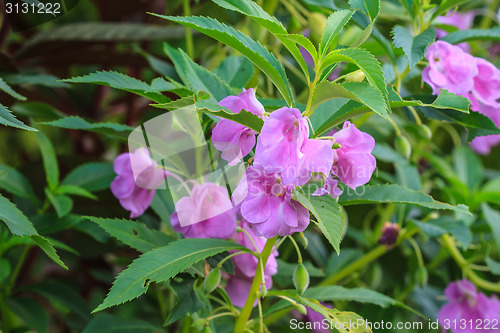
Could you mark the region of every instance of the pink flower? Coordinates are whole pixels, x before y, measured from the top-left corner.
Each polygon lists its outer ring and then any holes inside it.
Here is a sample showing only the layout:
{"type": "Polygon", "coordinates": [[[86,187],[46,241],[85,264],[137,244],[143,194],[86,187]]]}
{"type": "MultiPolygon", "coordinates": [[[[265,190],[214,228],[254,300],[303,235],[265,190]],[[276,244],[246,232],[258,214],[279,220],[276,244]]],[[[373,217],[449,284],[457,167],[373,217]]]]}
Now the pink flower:
{"type": "Polygon", "coordinates": [[[147,148],[139,148],[133,153],[125,153],[118,156],[114,162],[114,170],[117,176],[111,184],[110,188],[114,196],[118,198],[123,208],[130,211],[130,218],[135,218],[143,214],[145,210],[149,207],[153,199],[155,193],[155,189],[163,182],[167,174],[164,170],[161,169],[155,161],[151,159],[147,148]]]}
{"type": "Polygon", "coordinates": [[[298,109],[293,108],[283,107],[271,113],[270,117],[265,120],[264,125],[258,138],[255,156],[255,162],[261,165],[266,171],[280,174],[283,185],[304,185],[311,177],[313,172],[321,172],[327,175],[333,160],[332,148],[325,141],[309,139],[309,131],[307,119],[303,117],[298,109]]]}
{"type": "MultiPolygon", "coordinates": [[[[258,263],[258,259],[254,256],[250,254],[241,254],[233,257],[233,261],[235,270],[235,275],[230,275],[225,289],[233,304],[240,307],[243,307],[248,297],[253,279],[256,273],[258,263]]],[[[255,247],[249,237],[243,232],[237,233],[235,241],[240,244],[254,251],[262,252],[267,239],[257,235],[251,225],[243,219],[240,225],[251,236],[257,247],[255,247]]],[[[266,288],[269,289],[272,287],[272,275],[277,274],[277,263],[276,258],[279,252],[275,251],[269,257],[264,270],[264,276],[266,288]]],[[[254,306],[258,303],[255,302],[254,306]]]]}
{"type": "Polygon", "coordinates": [[[176,204],[175,211],[171,217],[171,224],[174,231],[182,233],[187,238],[218,238],[227,239],[233,236],[236,229],[236,216],[226,188],[216,184],[207,182],[201,185],[195,183],[191,191],[190,196],[181,198],[176,204]]]}
{"type": "Polygon", "coordinates": [[[422,73],[423,80],[431,86],[435,95],[440,94],[440,89],[444,89],[456,94],[468,97],[468,93],[474,88],[474,77],[478,74],[478,70],[475,59],[471,55],[466,53],[460,48],[443,41],[437,41],[428,47],[425,57],[429,62],[429,66],[424,69],[422,73]]]}
{"type": "Polygon", "coordinates": [[[309,211],[300,203],[292,199],[293,186],[289,185],[284,185],[278,174],[266,172],[259,164],[254,163],[254,166],[248,167],[246,178],[241,181],[233,195],[233,200],[241,203],[241,214],[249,223],[253,223],[258,235],[268,238],[272,238],[277,235],[286,236],[305,230],[309,223],[309,211]]]}
{"type": "Polygon", "coordinates": [[[359,186],[366,184],[370,179],[376,167],[376,162],[375,158],[371,153],[375,145],[375,141],[372,136],[357,129],[354,124],[346,121],[341,130],[333,134],[333,142],[339,144],[341,148],[333,149],[334,161],[332,168],[332,173],[340,179],[346,185],[353,189],[359,186]]]}
{"type": "Polygon", "coordinates": [[[440,309],[438,316],[439,321],[442,327],[448,322],[452,333],[459,333],[493,332],[498,331],[495,329],[476,329],[476,325],[479,321],[484,322],[487,318],[490,322],[496,320],[500,320],[500,301],[494,296],[489,298],[484,294],[476,291],[475,287],[469,280],[461,280],[456,282],[452,282],[445,290],[445,295],[449,303],[440,309]],[[466,322],[465,328],[459,324],[466,322]],[[456,325],[453,324],[456,319],[456,325]]]}
{"type": "MultiPolygon", "coordinates": [[[[446,16],[439,16],[437,19],[438,22],[445,25],[453,26],[461,30],[466,30],[472,27],[475,15],[475,11],[469,11],[465,13],[449,11],[446,16]]],[[[436,29],[436,34],[438,39],[441,39],[449,33],[444,30],[440,29],[436,29]]],[[[456,45],[464,50],[464,51],[469,52],[470,48],[469,44],[467,42],[463,42],[456,45]]]]}
{"type": "MultiPolygon", "coordinates": [[[[325,321],[324,323],[325,318],[322,314],[308,307],[307,308],[306,320],[310,323],[312,330],[312,332],[317,333],[329,333],[328,325],[325,325],[325,321]]],[[[324,306],[330,309],[334,308],[328,304],[322,303],[320,303],[324,306]]]]}
{"type": "MultiPolygon", "coordinates": [[[[222,158],[228,161],[231,166],[235,165],[255,147],[255,138],[256,132],[242,125],[227,119],[221,119],[212,131],[212,141],[215,147],[222,152],[222,158]]],[[[247,90],[243,89],[243,92],[237,96],[229,96],[221,100],[218,104],[236,113],[240,113],[243,109],[260,117],[262,117],[265,111],[263,105],[255,98],[255,89],[251,88],[247,90]]]]}
{"type": "MultiPolygon", "coordinates": [[[[482,103],[490,106],[494,106],[499,107],[500,105],[497,101],[500,97],[500,70],[496,68],[493,64],[481,58],[475,58],[476,63],[478,71],[478,74],[474,78],[474,85],[472,89],[472,94],[475,99],[482,103]]],[[[478,107],[477,102],[473,101],[476,108],[478,107]]]]}

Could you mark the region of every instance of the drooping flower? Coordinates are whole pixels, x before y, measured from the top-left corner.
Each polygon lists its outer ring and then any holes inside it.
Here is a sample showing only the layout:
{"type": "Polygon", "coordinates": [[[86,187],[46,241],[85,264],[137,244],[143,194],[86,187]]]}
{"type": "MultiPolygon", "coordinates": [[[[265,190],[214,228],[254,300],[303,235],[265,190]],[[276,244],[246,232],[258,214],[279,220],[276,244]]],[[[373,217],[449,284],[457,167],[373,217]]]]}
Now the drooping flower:
{"type": "Polygon", "coordinates": [[[376,158],[371,154],[375,145],[375,141],[372,136],[356,128],[356,126],[348,121],[346,121],[342,129],[333,134],[333,140],[334,144],[340,144],[339,148],[333,149],[333,159],[332,174],[338,177],[341,181],[352,189],[365,184],[369,181],[376,167],[376,158]]]}
{"type": "Polygon", "coordinates": [[[111,184],[110,188],[114,196],[119,199],[121,206],[130,212],[130,218],[135,218],[143,214],[145,210],[149,207],[153,199],[155,193],[155,189],[162,183],[167,175],[167,172],[160,167],[155,161],[150,158],[149,151],[143,147],[136,150],[132,153],[124,153],[118,156],[114,162],[114,170],[117,176],[111,184]]]}
{"type": "MultiPolygon", "coordinates": [[[[258,260],[256,257],[250,254],[241,254],[233,257],[235,273],[230,275],[225,289],[233,304],[240,307],[243,307],[250,292],[252,282],[257,270],[258,260]]],[[[252,237],[252,241],[245,232],[238,232],[234,240],[238,243],[254,251],[262,251],[267,240],[266,238],[258,236],[250,224],[246,221],[242,219],[240,226],[252,237]],[[257,247],[254,246],[253,241],[257,247]]],[[[266,288],[269,289],[272,287],[272,276],[277,273],[277,263],[276,259],[278,252],[276,251],[270,254],[264,269],[264,276],[266,288]]]]}
{"type": "MultiPolygon", "coordinates": [[[[252,150],[255,145],[255,135],[257,134],[254,130],[250,129],[243,125],[227,119],[221,119],[212,131],[212,141],[215,147],[222,152],[221,157],[229,162],[228,164],[232,166],[237,164],[245,156],[252,150]]],[[[262,117],[265,111],[263,105],[255,98],[255,89],[251,88],[247,90],[243,89],[243,92],[237,96],[229,96],[221,100],[218,104],[236,113],[240,113],[242,109],[262,117]]]]}
{"type": "Polygon", "coordinates": [[[281,182],[285,185],[304,185],[311,177],[313,172],[321,172],[327,175],[333,160],[333,154],[331,148],[327,142],[321,140],[309,139],[309,128],[307,122],[307,118],[302,116],[299,110],[294,108],[283,107],[271,113],[270,117],[265,120],[261,132],[258,138],[255,156],[255,162],[259,164],[268,172],[277,173],[281,174],[281,182]]]}
{"type": "Polygon", "coordinates": [[[478,69],[474,57],[464,51],[460,48],[443,41],[437,41],[428,47],[425,56],[429,62],[429,66],[425,68],[422,73],[423,80],[431,86],[435,95],[440,94],[440,89],[444,89],[456,94],[468,97],[468,93],[474,88],[474,78],[478,73],[478,69]]]}
{"type": "Polygon", "coordinates": [[[280,177],[277,173],[266,172],[261,165],[256,162],[247,169],[246,179],[241,182],[233,194],[233,200],[241,203],[240,209],[243,218],[254,225],[257,233],[261,236],[268,238],[272,238],[278,235],[283,236],[287,236],[297,232],[302,232],[309,225],[309,211],[301,204],[297,201],[292,199],[293,185],[284,185],[280,177]]]}
{"type": "MultiPolygon", "coordinates": [[[[456,27],[460,30],[465,30],[471,28],[473,24],[474,18],[476,14],[474,11],[470,11],[463,13],[456,11],[449,11],[446,16],[441,16],[437,17],[437,21],[442,24],[456,27]]],[[[444,30],[440,29],[436,29],[436,34],[438,39],[441,39],[449,33],[444,30]]],[[[461,48],[467,52],[471,49],[467,42],[463,42],[456,45],[461,48]]]]}
{"type": "Polygon", "coordinates": [[[179,232],[187,238],[218,238],[227,239],[232,237],[236,229],[236,214],[226,188],[214,183],[207,182],[202,185],[195,183],[191,191],[190,196],[183,197],[176,203],[175,210],[171,217],[171,224],[174,231],[179,232]]]}
{"type": "MultiPolygon", "coordinates": [[[[444,327],[448,322],[452,333],[496,332],[496,329],[481,329],[477,328],[476,323],[483,322],[487,319],[491,322],[495,320],[500,320],[500,302],[495,296],[489,297],[482,293],[477,291],[475,286],[469,280],[462,280],[450,283],[445,290],[445,295],[449,303],[441,308],[438,314],[439,323],[444,327]],[[465,321],[467,325],[459,325],[465,321]],[[456,320],[457,325],[454,325],[454,320],[456,320]]],[[[484,328],[482,325],[480,328],[484,328]]]]}

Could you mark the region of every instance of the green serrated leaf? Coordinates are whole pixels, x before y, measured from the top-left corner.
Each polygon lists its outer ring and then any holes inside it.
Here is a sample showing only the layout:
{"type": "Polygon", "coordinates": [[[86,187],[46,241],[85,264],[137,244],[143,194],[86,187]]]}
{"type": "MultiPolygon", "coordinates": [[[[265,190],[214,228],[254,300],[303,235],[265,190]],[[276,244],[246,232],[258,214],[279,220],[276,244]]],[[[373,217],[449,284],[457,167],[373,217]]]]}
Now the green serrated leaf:
{"type": "Polygon", "coordinates": [[[116,279],[108,295],[102,304],[97,307],[93,312],[97,312],[115,305],[121,304],[132,299],[136,298],[146,292],[151,282],[159,283],[168,280],[197,262],[218,253],[235,249],[243,250],[247,249],[242,246],[229,241],[216,239],[203,239],[191,238],[189,239],[183,239],[173,242],[166,246],[156,249],[144,254],[129,265],[116,279]]]}
{"type": "Polygon", "coordinates": [[[129,92],[139,95],[152,100],[158,103],[166,103],[169,99],[160,93],[152,92],[146,92],[151,88],[148,84],[138,79],[128,76],[124,74],[112,71],[100,71],[86,75],[63,80],[63,82],[74,83],[86,83],[102,85],[129,92]]]}
{"type": "Polygon", "coordinates": [[[30,236],[37,245],[46,253],[49,258],[62,267],[67,270],[68,269],[64,263],[62,261],[54,248],[52,243],[47,239],[41,236],[37,235],[32,235],[30,236]]]}
{"type": "Polygon", "coordinates": [[[372,186],[367,185],[356,188],[356,191],[344,191],[339,199],[339,203],[343,205],[350,205],[376,203],[390,203],[411,204],[433,209],[437,209],[450,210],[469,215],[471,215],[467,206],[461,204],[457,206],[453,206],[449,204],[440,202],[435,200],[430,196],[422,192],[415,191],[400,185],[378,185],[372,186]]]}
{"type": "Polygon", "coordinates": [[[312,100],[311,109],[312,110],[316,109],[319,105],[328,100],[336,98],[347,98],[363,104],[375,112],[383,116],[387,116],[387,107],[384,98],[379,90],[365,83],[359,82],[348,82],[341,84],[328,81],[323,81],[318,85],[314,91],[312,100]]]}
{"type": "Polygon", "coordinates": [[[3,220],[12,233],[13,234],[19,236],[29,236],[38,234],[32,224],[24,214],[11,202],[6,198],[0,195],[0,220],[3,220]]]}
{"type": "Polygon", "coordinates": [[[16,118],[11,112],[9,112],[11,111],[1,104],[0,105],[0,124],[7,126],[13,127],[30,131],[39,131],[36,129],[28,126],[23,123],[16,118]]]}
{"type": "Polygon", "coordinates": [[[451,44],[456,44],[469,41],[478,40],[489,40],[496,41],[500,40],[500,28],[498,26],[493,28],[487,29],[478,29],[460,30],[452,32],[448,34],[440,40],[446,41],[451,44]]]}
{"type": "Polygon", "coordinates": [[[472,242],[472,234],[469,228],[464,221],[455,219],[447,216],[443,216],[439,218],[425,222],[411,221],[421,229],[423,233],[424,233],[430,237],[435,238],[447,233],[453,235],[462,246],[466,250],[472,242]]]}
{"type": "Polygon", "coordinates": [[[306,207],[310,211],[313,213],[316,218],[318,226],[324,235],[338,254],[340,253],[340,244],[345,226],[341,210],[336,200],[331,195],[318,196],[306,195],[296,190],[295,195],[296,200],[306,207]]]}
{"type": "Polygon", "coordinates": [[[85,130],[94,132],[114,136],[123,139],[127,139],[129,134],[134,129],[128,126],[116,123],[102,122],[104,123],[91,123],[84,119],[76,116],[71,116],[63,118],[54,121],[39,123],[45,125],[68,129],[79,130],[85,130]]]}
{"type": "Polygon", "coordinates": [[[390,297],[373,290],[365,288],[348,288],[341,286],[322,286],[318,287],[312,287],[305,291],[304,297],[315,299],[324,302],[328,301],[332,302],[339,301],[351,301],[374,304],[384,308],[391,306],[400,306],[403,304],[390,297]]]}
{"type": "Polygon", "coordinates": [[[360,10],[367,14],[371,21],[374,21],[377,16],[378,16],[380,9],[380,1],[378,0],[349,0],[350,8],[354,10],[360,10]]]}
{"type": "Polygon", "coordinates": [[[145,253],[159,247],[166,246],[175,239],[161,232],[147,228],[144,224],[141,223],[123,219],[110,219],[87,216],[86,218],[96,223],[108,233],[115,238],[127,245],[143,253],[145,253]]]}
{"type": "Polygon", "coordinates": [[[428,46],[434,41],[436,34],[434,28],[429,28],[425,30],[418,35],[414,36],[405,28],[399,25],[394,27],[393,32],[393,39],[395,47],[402,48],[407,58],[409,63],[409,67],[412,68],[422,59],[428,46]]]}
{"type": "Polygon", "coordinates": [[[25,101],[26,99],[27,98],[23,96],[18,93],[14,90],[0,77],[0,90],[3,91],[9,95],[19,100],[25,101]]]}
{"type": "Polygon", "coordinates": [[[233,28],[221,23],[214,19],[206,17],[178,17],[153,14],[154,15],[186,26],[203,33],[239,51],[249,59],[267,75],[276,86],[289,105],[293,103],[292,95],[284,69],[275,57],[259,43],[233,28]]]}
{"type": "Polygon", "coordinates": [[[351,18],[354,12],[350,10],[340,10],[342,11],[337,11],[331,14],[326,21],[326,25],[323,31],[320,42],[319,47],[319,53],[323,56],[326,54],[332,45],[332,44],[342,29],[347,23],[351,18]]]}
{"type": "Polygon", "coordinates": [[[320,71],[321,73],[331,65],[340,62],[348,62],[354,64],[362,70],[366,77],[367,81],[381,92],[387,104],[388,102],[388,93],[383,72],[379,62],[370,52],[362,49],[339,49],[331,52],[324,58],[320,71]]]}
{"type": "Polygon", "coordinates": [[[48,189],[45,190],[47,197],[54,208],[59,218],[61,218],[65,216],[70,212],[73,207],[73,201],[68,196],[61,194],[55,194],[53,193],[48,189]]]}
{"type": "Polygon", "coordinates": [[[81,187],[74,185],[62,185],[57,188],[57,194],[72,195],[79,196],[87,198],[94,200],[95,200],[99,199],[94,195],[85,189],[81,187]]]}

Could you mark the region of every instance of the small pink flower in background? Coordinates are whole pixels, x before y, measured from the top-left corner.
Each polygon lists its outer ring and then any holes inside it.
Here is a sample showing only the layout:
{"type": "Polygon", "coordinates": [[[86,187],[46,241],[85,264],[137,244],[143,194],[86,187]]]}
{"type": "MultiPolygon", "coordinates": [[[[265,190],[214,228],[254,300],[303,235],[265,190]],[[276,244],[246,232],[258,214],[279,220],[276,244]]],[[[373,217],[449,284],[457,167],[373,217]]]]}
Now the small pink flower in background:
{"type": "Polygon", "coordinates": [[[462,280],[450,283],[445,290],[445,295],[449,303],[439,310],[438,318],[441,325],[449,321],[452,333],[496,332],[498,329],[476,329],[476,325],[479,321],[484,322],[487,318],[490,322],[496,320],[500,320],[500,301],[494,296],[488,297],[484,294],[477,291],[475,286],[469,280],[462,280]],[[466,328],[461,328],[460,322],[466,321],[466,328]],[[457,326],[453,325],[453,320],[456,320],[457,326]]]}
{"type": "Polygon", "coordinates": [[[371,153],[375,146],[375,141],[373,137],[368,134],[357,129],[356,126],[348,121],[346,121],[341,130],[333,134],[333,143],[338,143],[341,148],[333,149],[334,161],[332,168],[332,173],[340,179],[345,184],[351,188],[354,189],[367,183],[370,179],[376,167],[376,159],[371,153]]]}
{"type": "Polygon", "coordinates": [[[433,90],[433,94],[438,95],[442,88],[458,95],[467,96],[474,87],[474,78],[478,73],[478,69],[474,57],[464,51],[460,48],[443,41],[437,41],[428,47],[425,56],[429,62],[429,66],[424,69],[422,73],[423,80],[431,86],[433,90]]]}
{"type": "Polygon", "coordinates": [[[327,142],[313,139],[309,139],[309,130],[307,118],[303,117],[298,109],[285,107],[272,112],[269,118],[265,119],[264,125],[258,138],[255,156],[255,162],[261,165],[266,171],[280,174],[282,183],[286,185],[304,185],[311,177],[313,172],[320,172],[327,174],[333,159],[331,148],[327,142]]]}
{"type": "Polygon", "coordinates": [[[192,189],[189,197],[183,197],[176,203],[175,210],[171,217],[171,224],[174,231],[179,232],[187,238],[216,238],[227,239],[232,237],[236,229],[236,214],[234,210],[226,188],[216,184],[207,182],[202,185],[195,183],[192,189]]]}
{"type": "MultiPolygon", "coordinates": [[[[451,11],[445,16],[440,16],[436,19],[439,23],[456,27],[460,30],[466,30],[472,27],[475,15],[476,15],[474,11],[470,11],[463,13],[456,11],[451,11]]],[[[436,34],[438,39],[442,38],[448,34],[447,32],[441,29],[436,29],[436,34]]],[[[456,45],[464,50],[464,51],[469,52],[470,48],[469,44],[466,42],[456,45]]]]}
{"type": "MultiPolygon", "coordinates": [[[[492,148],[500,143],[500,135],[488,135],[474,138],[470,143],[471,148],[477,153],[482,155],[486,155],[490,154],[492,148]]],[[[477,111],[483,114],[488,117],[500,128],[500,106],[496,107],[491,106],[479,103],[479,108],[477,111]]]]}
{"type": "Polygon", "coordinates": [[[286,236],[305,230],[309,223],[309,211],[300,203],[292,199],[293,186],[289,185],[285,186],[281,181],[279,174],[266,172],[258,163],[254,163],[254,165],[248,168],[246,178],[238,186],[233,195],[233,200],[237,199],[242,202],[240,207],[243,218],[253,225],[258,235],[268,238],[272,238],[277,235],[286,236]],[[245,193],[244,197],[241,193],[245,193]]]}
{"type": "Polygon", "coordinates": [[[124,153],[118,156],[114,162],[114,170],[117,176],[111,184],[110,188],[114,196],[118,198],[123,208],[130,211],[130,218],[135,218],[143,214],[145,210],[149,207],[153,199],[155,193],[155,189],[162,183],[167,175],[166,171],[160,168],[156,162],[150,158],[149,151],[145,148],[139,148],[133,153],[124,153]]]}
{"type": "MultiPolygon", "coordinates": [[[[230,274],[226,287],[226,291],[232,302],[235,306],[243,307],[250,292],[252,282],[256,272],[258,263],[257,258],[250,254],[241,254],[233,257],[235,275],[230,274]]],[[[236,234],[235,241],[253,251],[261,252],[263,249],[267,240],[266,238],[258,236],[250,224],[242,219],[240,226],[251,236],[257,247],[257,250],[253,243],[243,231],[236,234]]],[[[270,289],[272,286],[272,276],[277,273],[277,263],[276,258],[279,252],[275,251],[269,257],[264,270],[264,275],[266,288],[270,289]]]]}
{"type": "MultiPolygon", "coordinates": [[[[221,119],[212,131],[212,141],[215,147],[222,152],[222,158],[228,161],[231,166],[235,165],[255,147],[255,138],[256,132],[242,125],[227,119],[221,119]]],[[[229,96],[221,100],[218,104],[236,113],[240,113],[242,109],[262,117],[265,111],[263,106],[256,98],[254,89],[251,88],[247,90],[243,89],[243,92],[237,96],[229,96]]]]}
{"type": "MultiPolygon", "coordinates": [[[[323,325],[323,322],[325,318],[322,314],[308,307],[307,308],[306,307],[307,311],[306,317],[307,321],[311,323],[312,325],[312,332],[317,333],[330,333],[331,331],[323,325]]],[[[324,303],[320,303],[324,306],[330,309],[333,308],[332,306],[324,303]]]]}

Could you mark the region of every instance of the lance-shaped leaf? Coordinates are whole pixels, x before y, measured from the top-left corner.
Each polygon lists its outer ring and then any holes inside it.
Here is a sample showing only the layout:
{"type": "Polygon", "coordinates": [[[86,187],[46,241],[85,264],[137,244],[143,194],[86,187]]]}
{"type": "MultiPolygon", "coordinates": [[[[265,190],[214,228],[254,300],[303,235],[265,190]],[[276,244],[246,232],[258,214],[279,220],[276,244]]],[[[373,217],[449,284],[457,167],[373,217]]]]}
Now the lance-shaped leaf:
{"type": "Polygon", "coordinates": [[[339,84],[328,81],[323,81],[318,85],[314,91],[312,100],[311,109],[313,110],[325,101],[336,98],[346,98],[364,104],[370,109],[383,116],[387,116],[387,106],[381,92],[373,86],[360,82],[350,82],[339,84]]]}
{"type": "Polygon", "coordinates": [[[115,123],[108,122],[104,122],[92,123],[84,119],[77,116],[71,116],[63,118],[53,121],[39,123],[45,125],[68,129],[79,130],[84,130],[114,136],[118,138],[126,139],[132,130],[132,128],[126,125],[115,123]]]}
{"type": "Polygon", "coordinates": [[[144,224],[130,220],[101,218],[89,216],[86,218],[97,224],[113,237],[127,245],[143,253],[145,253],[157,248],[167,245],[175,239],[164,233],[147,228],[144,224]]]}
{"type": "Polygon", "coordinates": [[[407,29],[399,25],[393,28],[393,39],[395,47],[402,48],[409,62],[409,67],[412,68],[421,60],[424,55],[427,48],[434,40],[436,35],[434,28],[429,28],[414,37],[407,29]]]}
{"type": "Polygon", "coordinates": [[[246,250],[245,247],[229,241],[217,239],[205,239],[191,238],[189,239],[183,239],[173,242],[166,246],[151,251],[141,256],[130,264],[115,280],[109,293],[101,305],[100,305],[92,312],[96,312],[129,301],[138,297],[147,291],[150,284],[153,282],[159,283],[168,280],[191,266],[197,262],[224,251],[235,250],[246,250]]]}
{"type": "Polygon", "coordinates": [[[359,187],[355,190],[347,190],[342,193],[339,199],[339,203],[343,205],[351,205],[377,203],[388,203],[411,204],[432,209],[449,210],[465,214],[471,215],[468,209],[468,207],[462,204],[455,206],[437,201],[430,196],[422,192],[412,190],[406,187],[398,185],[379,185],[371,186],[367,185],[359,187]]]}
{"type": "Polygon", "coordinates": [[[460,30],[452,32],[445,36],[442,40],[452,44],[462,43],[463,42],[475,40],[489,40],[496,41],[500,40],[500,27],[499,26],[489,29],[478,29],[460,30]]]}
{"type": "Polygon", "coordinates": [[[340,244],[345,227],[341,209],[336,200],[331,195],[314,196],[297,191],[294,192],[295,199],[307,208],[316,218],[318,226],[324,235],[338,254],[340,253],[340,244]]]}
{"type": "Polygon", "coordinates": [[[138,79],[128,76],[124,74],[112,71],[100,71],[86,75],[63,80],[64,82],[75,83],[88,83],[108,86],[117,89],[122,90],[136,94],[152,100],[158,103],[164,103],[168,101],[168,98],[160,93],[154,92],[145,92],[150,89],[150,85],[138,79]]]}
{"type": "Polygon", "coordinates": [[[267,75],[275,85],[289,105],[293,103],[292,95],[284,69],[275,57],[265,48],[259,43],[242,33],[212,18],[206,17],[178,17],[153,14],[154,15],[186,26],[203,33],[239,51],[249,59],[267,75]]]}
{"type": "Polygon", "coordinates": [[[33,128],[26,125],[22,122],[17,119],[11,112],[11,111],[1,104],[0,105],[0,124],[30,131],[37,131],[39,130],[33,128]]]}
{"type": "Polygon", "coordinates": [[[328,51],[338,35],[347,22],[348,22],[354,13],[353,11],[349,10],[343,10],[332,13],[328,18],[325,27],[322,34],[319,46],[319,52],[323,57],[328,51]]]}
{"type": "Polygon", "coordinates": [[[286,28],[274,17],[270,15],[264,10],[253,0],[212,0],[220,6],[229,10],[235,11],[249,17],[261,25],[277,37],[289,51],[296,60],[309,81],[309,73],[306,62],[294,41],[290,40],[287,36],[288,34],[286,28]]]}
{"type": "Polygon", "coordinates": [[[22,100],[23,102],[27,98],[18,93],[14,90],[0,77],[0,90],[19,100],[22,100]]]}

